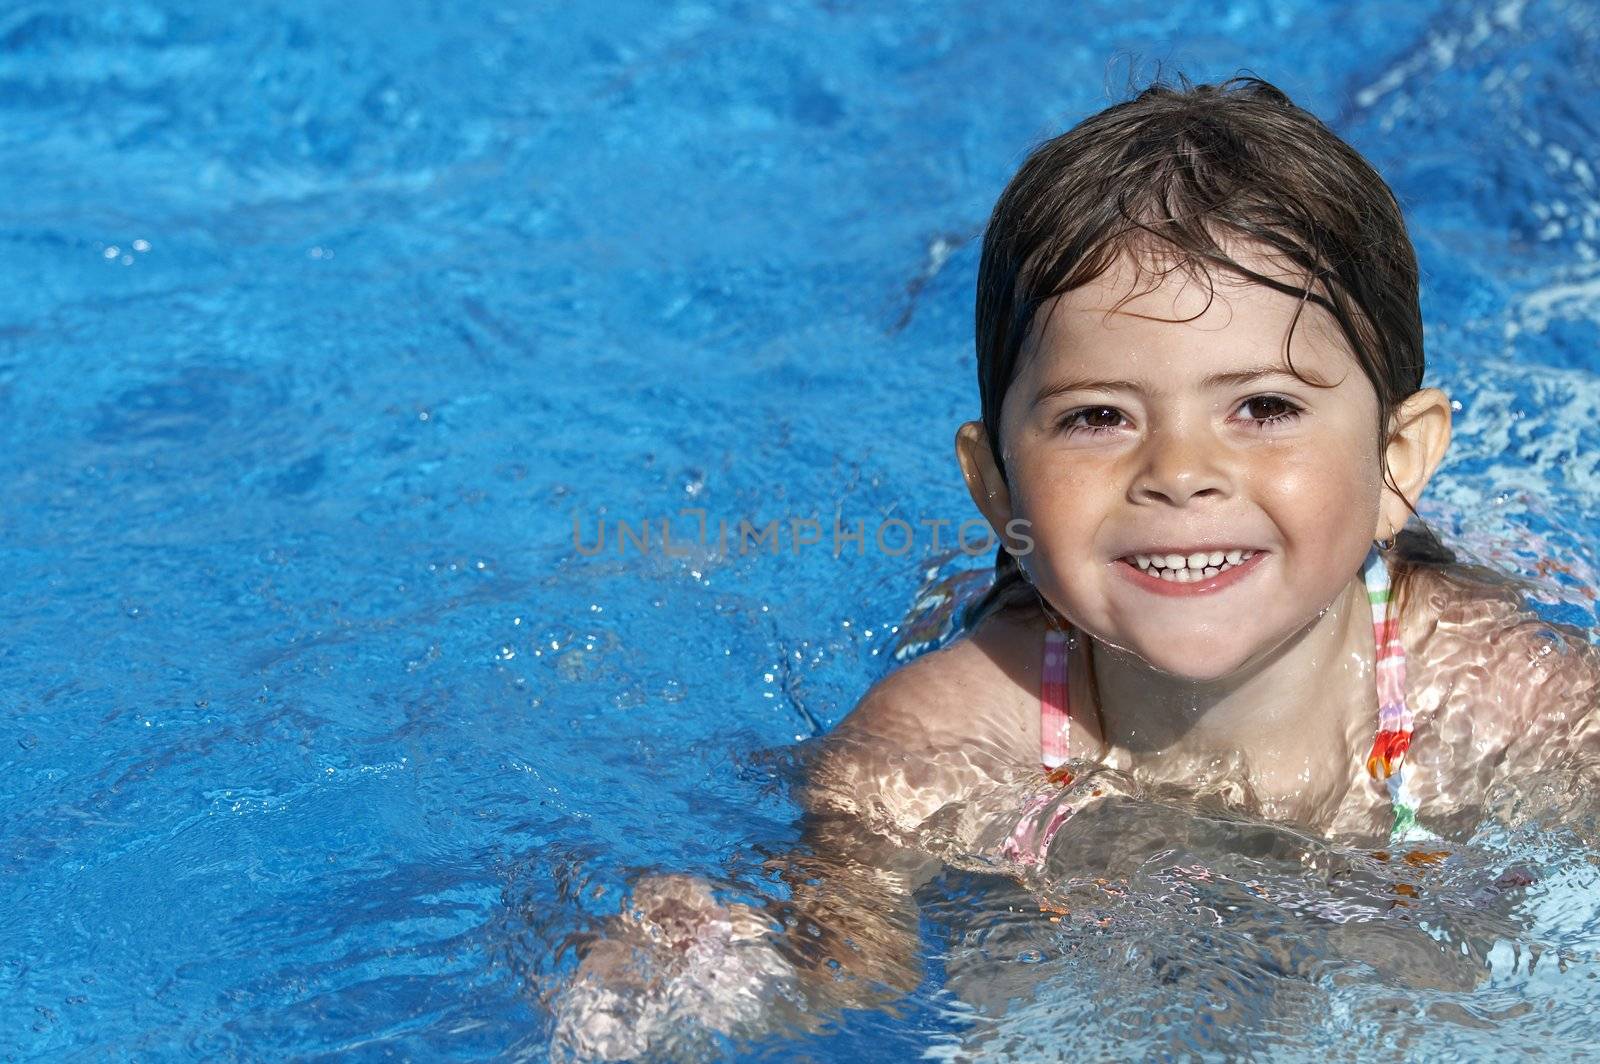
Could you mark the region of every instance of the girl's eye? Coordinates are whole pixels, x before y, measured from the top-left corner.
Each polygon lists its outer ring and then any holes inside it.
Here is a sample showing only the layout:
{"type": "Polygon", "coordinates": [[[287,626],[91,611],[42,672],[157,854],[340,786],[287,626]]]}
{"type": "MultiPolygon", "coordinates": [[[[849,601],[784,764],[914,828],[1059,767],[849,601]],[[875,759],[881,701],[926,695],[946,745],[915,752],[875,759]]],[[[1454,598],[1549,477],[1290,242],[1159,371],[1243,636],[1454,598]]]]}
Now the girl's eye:
{"type": "Polygon", "coordinates": [[[1087,407],[1069,412],[1060,420],[1059,427],[1065,431],[1096,434],[1116,429],[1124,418],[1120,411],[1109,407],[1087,407]]]}
{"type": "Polygon", "coordinates": [[[1239,408],[1245,415],[1247,420],[1259,427],[1291,421],[1300,415],[1302,408],[1284,397],[1273,395],[1254,396],[1244,401],[1239,408]]]}

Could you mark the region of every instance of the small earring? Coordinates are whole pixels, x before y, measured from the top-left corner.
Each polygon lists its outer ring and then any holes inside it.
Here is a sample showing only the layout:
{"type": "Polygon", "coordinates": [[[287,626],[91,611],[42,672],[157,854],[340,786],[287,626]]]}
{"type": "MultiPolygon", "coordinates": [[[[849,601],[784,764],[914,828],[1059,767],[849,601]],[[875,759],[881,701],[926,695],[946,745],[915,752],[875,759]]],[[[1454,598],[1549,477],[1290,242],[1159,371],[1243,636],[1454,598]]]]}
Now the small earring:
{"type": "Polygon", "coordinates": [[[1392,535],[1385,539],[1376,540],[1375,544],[1378,549],[1383,552],[1387,552],[1393,548],[1395,541],[1394,536],[1392,535]]]}

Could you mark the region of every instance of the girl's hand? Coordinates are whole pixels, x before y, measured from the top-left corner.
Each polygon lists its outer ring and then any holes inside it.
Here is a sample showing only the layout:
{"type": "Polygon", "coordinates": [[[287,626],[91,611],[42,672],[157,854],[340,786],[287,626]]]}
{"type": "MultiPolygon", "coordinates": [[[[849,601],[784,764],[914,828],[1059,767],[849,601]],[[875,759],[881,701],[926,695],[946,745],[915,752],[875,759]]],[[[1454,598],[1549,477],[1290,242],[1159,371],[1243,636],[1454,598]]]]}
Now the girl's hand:
{"type": "Polygon", "coordinates": [[[792,992],[795,972],[773,946],[768,919],[758,910],[742,903],[720,904],[707,881],[681,874],[642,878],[635,886],[630,906],[609,923],[605,936],[589,947],[569,987],[554,1002],[553,1054],[559,1058],[616,1059],[689,1048],[712,1033],[731,1035],[755,1031],[778,993],[792,992]]]}

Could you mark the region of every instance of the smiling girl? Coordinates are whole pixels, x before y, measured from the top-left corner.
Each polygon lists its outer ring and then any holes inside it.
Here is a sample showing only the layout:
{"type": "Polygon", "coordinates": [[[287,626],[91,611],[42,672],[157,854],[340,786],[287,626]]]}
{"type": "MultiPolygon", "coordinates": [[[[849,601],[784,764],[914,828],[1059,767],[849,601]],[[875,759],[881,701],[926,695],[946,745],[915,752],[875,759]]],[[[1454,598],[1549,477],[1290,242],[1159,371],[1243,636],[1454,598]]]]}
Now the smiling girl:
{"type": "MultiPolygon", "coordinates": [[[[1200,787],[1227,778],[1261,815],[1329,833],[1424,837],[1480,804],[1490,784],[1595,742],[1596,655],[1587,640],[1523,614],[1518,593],[1454,559],[1413,514],[1450,441],[1451,403],[1441,390],[1425,386],[1417,264],[1396,199],[1375,170],[1317,119],[1262,80],[1241,77],[1218,86],[1152,87],[1037,148],[1001,195],[986,231],[978,281],[977,350],[982,416],[957,430],[958,459],[973,500],[1002,539],[993,589],[966,614],[966,636],[880,680],[835,732],[812,801],[905,832],[971,784],[1029,763],[1070,784],[1073,764],[1100,763],[1154,783],[1200,787]]],[[[1066,816],[1020,825],[1005,853],[1036,861],[1066,816]]]]}
{"type": "Polygon", "coordinates": [[[574,1043],[622,1054],[648,1043],[633,987],[673,985],[678,1009],[726,1031],[731,999],[705,987],[741,985],[798,977],[816,1002],[862,1005],[919,983],[915,890],[949,854],[979,855],[982,868],[1039,866],[1075,814],[1115,787],[1106,769],[1155,786],[1232,795],[1253,814],[1331,836],[1376,843],[1456,836],[1477,824],[1493,784],[1600,747],[1600,664],[1584,634],[1540,622],[1505,581],[1455,561],[1414,512],[1450,441],[1451,405],[1442,391],[1425,386],[1417,265],[1397,201],[1375,170],[1319,121],[1262,80],[1242,77],[1218,86],[1152,87],[1037,148],[1003,192],[987,227],[979,271],[976,329],[981,418],[959,426],[956,451],[972,499],[1002,540],[993,587],[967,611],[963,636],[882,678],[822,744],[806,787],[805,852],[779,864],[792,892],[768,914],[719,902],[703,881],[659,876],[638,886],[632,907],[580,967],[578,985],[592,992],[561,1018],[574,1043]]]}

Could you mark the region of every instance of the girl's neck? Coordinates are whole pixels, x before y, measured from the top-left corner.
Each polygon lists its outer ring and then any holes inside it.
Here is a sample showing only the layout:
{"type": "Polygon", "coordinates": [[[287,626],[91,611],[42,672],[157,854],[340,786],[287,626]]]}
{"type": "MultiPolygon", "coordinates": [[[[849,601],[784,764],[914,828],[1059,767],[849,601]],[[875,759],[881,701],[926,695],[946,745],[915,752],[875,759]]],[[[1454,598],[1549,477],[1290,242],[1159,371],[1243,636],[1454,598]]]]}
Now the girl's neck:
{"type": "Polygon", "coordinates": [[[1372,621],[1364,584],[1358,574],[1326,610],[1265,657],[1222,679],[1202,684],[1154,670],[1134,655],[1081,638],[1072,698],[1090,709],[1083,722],[1092,730],[1102,726],[1108,764],[1170,782],[1191,782],[1217,770],[1243,770],[1260,799],[1273,804],[1333,797],[1328,791],[1348,786],[1349,768],[1376,721],[1372,621]]]}

